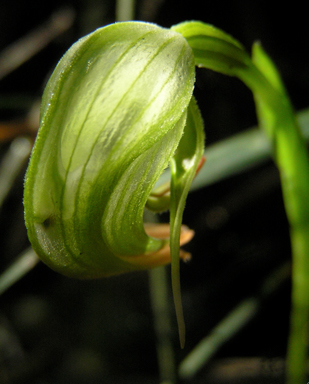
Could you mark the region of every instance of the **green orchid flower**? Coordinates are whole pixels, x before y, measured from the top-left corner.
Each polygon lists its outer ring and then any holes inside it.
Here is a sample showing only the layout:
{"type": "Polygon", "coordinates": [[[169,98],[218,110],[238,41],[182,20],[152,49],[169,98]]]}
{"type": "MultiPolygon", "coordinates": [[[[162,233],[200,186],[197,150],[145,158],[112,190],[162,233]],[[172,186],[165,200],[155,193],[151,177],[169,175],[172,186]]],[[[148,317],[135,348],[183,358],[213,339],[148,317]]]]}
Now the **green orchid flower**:
{"type": "Polygon", "coordinates": [[[309,314],[308,285],[309,267],[308,259],[309,245],[309,161],[306,143],[300,132],[289,98],[274,64],[259,44],[253,45],[252,59],[239,42],[224,32],[208,24],[192,21],[178,24],[168,30],[152,24],[137,22],[116,23],[97,30],[74,44],[59,62],[46,87],[42,100],[40,127],[26,174],[24,198],[25,218],[29,238],[35,251],[46,264],[65,275],[83,278],[95,278],[150,268],[171,262],[173,292],[181,344],[183,347],[185,331],[180,294],[179,258],[187,259],[191,256],[178,248],[193,238],[193,231],[181,224],[186,198],[192,181],[203,161],[204,137],[202,118],[192,95],[195,81],[195,65],[237,77],[247,85],[253,93],[259,121],[273,146],[273,157],[279,168],[286,211],[290,226],[293,261],[293,282],[291,328],[288,356],[288,383],[305,382],[307,347],[306,339],[309,314]],[[144,224],[143,217],[145,208],[158,212],[170,209],[170,225],[144,224]],[[157,186],[158,178],[169,165],[171,181],[166,185],[157,186]]]}
{"type": "Polygon", "coordinates": [[[41,106],[40,127],[32,153],[25,179],[24,202],[26,227],[31,244],[44,263],[64,275],[81,278],[97,278],[169,264],[172,259],[173,288],[178,308],[177,313],[184,343],[184,329],[180,297],[179,270],[179,256],[186,260],[190,255],[178,248],[193,237],[193,231],[181,224],[185,200],[203,154],[204,138],[202,119],[192,94],[195,80],[195,66],[193,53],[185,38],[177,32],[142,22],[125,22],[113,24],[97,30],[81,39],[70,48],[57,65],[45,89],[41,106]],[[143,220],[145,206],[157,212],[170,209],[170,225],[145,224],[143,220]],[[162,173],[170,165],[171,181],[162,194],[158,192],[157,181],[162,173]]]}

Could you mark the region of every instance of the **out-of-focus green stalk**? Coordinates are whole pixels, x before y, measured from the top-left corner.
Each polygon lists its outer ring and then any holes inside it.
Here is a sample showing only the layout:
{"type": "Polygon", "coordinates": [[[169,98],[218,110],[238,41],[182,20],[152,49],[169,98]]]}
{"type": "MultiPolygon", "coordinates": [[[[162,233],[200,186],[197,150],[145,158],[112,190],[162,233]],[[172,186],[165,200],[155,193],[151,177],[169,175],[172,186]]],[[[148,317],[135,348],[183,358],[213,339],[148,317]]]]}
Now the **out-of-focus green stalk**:
{"type": "Polygon", "coordinates": [[[168,285],[168,281],[165,267],[160,267],[150,270],[149,271],[149,284],[152,307],[154,318],[154,323],[156,336],[157,354],[160,379],[161,384],[166,383],[173,384],[176,380],[176,369],[173,345],[171,339],[171,318],[169,296],[168,285]]]}
{"type": "Polygon", "coordinates": [[[227,314],[225,318],[220,321],[211,331],[206,337],[201,340],[195,347],[183,360],[179,366],[179,377],[184,380],[192,379],[199,371],[213,356],[217,352],[221,346],[229,340],[238,332],[253,318],[263,305],[264,301],[276,291],[290,276],[290,263],[286,262],[270,274],[263,282],[258,292],[254,296],[247,298],[241,302],[227,314]]]}
{"type": "Polygon", "coordinates": [[[135,0],[117,0],[116,3],[116,21],[126,21],[133,20],[134,18],[135,4],[135,0]]]}
{"type": "Polygon", "coordinates": [[[18,137],[13,140],[8,150],[4,156],[0,164],[0,209],[5,199],[9,193],[15,180],[22,169],[25,165],[31,150],[31,143],[29,139],[22,137],[18,137]]]}
{"type": "Polygon", "coordinates": [[[10,267],[5,271],[1,274],[0,283],[0,295],[1,295],[29,272],[30,272],[39,261],[39,259],[35,253],[32,248],[28,248],[16,259],[10,267]]]}
{"type": "Polygon", "coordinates": [[[48,20],[35,29],[0,52],[0,80],[19,67],[44,48],[54,39],[71,27],[75,18],[75,13],[73,8],[65,8],[54,12],[48,20]]]}
{"type": "Polygon", "coordinates": [[[287,384],[296,384],[307,383],[307,367],[308,345],[309,303],[309,262],[308,258],[309,254],[309,222],[303,224],[291,227],[291,238],[293,259],[292,280],[292,306],[290,318],[290,332],[288,345],[287,364],[287,384]]]}

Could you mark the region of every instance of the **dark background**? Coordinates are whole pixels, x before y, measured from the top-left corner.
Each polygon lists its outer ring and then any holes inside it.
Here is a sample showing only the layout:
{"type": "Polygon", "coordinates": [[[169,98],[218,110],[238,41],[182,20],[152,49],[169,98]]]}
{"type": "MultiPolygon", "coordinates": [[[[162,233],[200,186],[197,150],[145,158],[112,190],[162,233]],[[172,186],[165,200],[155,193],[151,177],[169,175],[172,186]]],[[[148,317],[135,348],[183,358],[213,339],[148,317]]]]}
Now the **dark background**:
{"type": "MultiPolygon", "coordinates": [[[[158,375],[152,314],[150,304],[147,273],[137,273],[99,281],[80,281],[64,278],[41,264],[0,297],[0,383],[158,383],[158,375]]],[[[190,264],[181,266],[183,299],[187,328],[187,345],[183,352],[178,346],[178,334],[174,323],[173,338],[177,363],[236,305],[243,299],[256,294],[262,282],[272,271],[291,258],[288,227],[283,206],[278,175],[275,166],[270,161],[257,168],[189,195],[183,221],[196,231],[196,237],[185,248],[194,255],[190,264]]],[[[233,35],[249,50],[254,40],[260,40],[279,68],[296,111],[309,106],[308,30],[307,9],[297,1],[285,4],[269,1],[207,1],[145,0],[136,2],[136,19],[154,22],[166,27],[185,20],[200,20],[214,25],[233,35]]],[[[47,78],[61,56],[78,38],[98,27],[114,21],[115,1],[105,0],[39,2],[40,1],[1,1],[0,6],[0,51],[44,22],[59,8],[69,7],[76,12],[73,26],[25,64],[0,81],[0,100],[17,100],[14,105],[1,101],[0,122],[24,117],[32,103],[40,98],[47,78]]],[[[208,146],[256,124],[254,105],[251,94],[238,80],[204,70],[198,70],[195,93],[204,119],[208,146]]],[[[214,355],[214,361],[231,357],[275,359],[285,357],[289,316],[290,287],[288,279],[274,294],[265,301],[256,317],[214,355]]],[[[23,222],[22,191],[23,172],[16,182],[1,211],[0,224],[1,249],[0,272],[4,270],[29,244],[23,222]]],[[[207,366],[192,383],[211,383],[205,379],[207,372],[207,366]]],[[[0,156],[4,155],[9,143],[0,144],[0,156]]]]}

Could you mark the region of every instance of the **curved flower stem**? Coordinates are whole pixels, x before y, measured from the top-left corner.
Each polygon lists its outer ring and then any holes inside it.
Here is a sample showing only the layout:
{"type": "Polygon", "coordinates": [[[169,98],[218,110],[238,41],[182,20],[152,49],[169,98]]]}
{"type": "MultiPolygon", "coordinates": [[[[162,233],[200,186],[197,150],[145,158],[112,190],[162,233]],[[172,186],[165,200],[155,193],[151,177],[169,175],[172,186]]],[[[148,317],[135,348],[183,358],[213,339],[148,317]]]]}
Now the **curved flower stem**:
{"type": "Polygon", "coordinates": [[[279,169],[285,208],[290,226],[293,265],[292,270],[292,305],[290,338],[288,350],[287,384],[301,384],[306,382],[306,366],[308,342],[309,295],[309,162],[306,144],[298,126],[289,98],[275,66],[259,44],[254,44],[252,61],[241,45],[230,36],[211,26],[198,22],[186,22],[172,28],[185,36],[193,51],[197,65],[239,78],[250,88],[254,95],[259,122],[269,139],[273,150],[273,157],[279,169]]]}
{"type": "Polygon", "coordinates": [[[257,109],[260,120],[266,122],[266,131],[273,143],[275,160],[279,169],[283,193],[285,207],[290,226],[290,232],[292,252],[292,297],[291,322],[287,358],[287,384],[300,384],[306,382],[307,370],[309,305],[309,189],[309,164],[307,148],[293,113],[290,103],[278,74],[272,62],[257,44],[254,48],[253,57],[256,64],[280,94],[282,103],[274,109],[268,105],[263,104],[264,102],[256,96],[257,109]]]}
{"type": "Polygon", "coordinates": [[[264,129],[273,147],[273,157],[279,169],[285,208],[290,227],[290,235],[292,251],[292,295],[291,326],[288,346],[287,361],[287,384],[300,384],[306,382],[306,365],[308,349],[309,289],[309,186],[309,167],[308,154],[305,141],[301,134],[292,109],[291,105],[280,78],[273,64],[259,45],[254,45],[253,58],[256,68],[250,81],[244,81],[252,89],[256,103],[258,117],[261,125],[264,129]]]}
{"type": "Polygon", "coordinates": [[[273,64],[259,45],[254,45],[253,58],[259,72],[255,71],[255,75],[250,80],[254,80],[249,86],[253,91],[256,103],[258,117],[261,125],[264,129],[273,147],[273,156],[279,170],[286,213],[289,221],[293,263],[292,268],[292,299],[291,322],[287,359],[287,384],[300,384],[306,382],[306,367],[308,343],[309,295],[309,199],[309,167],[308,154],[305,141],[301,134],[292,109],[291,105],[280,78],[273,64]]]}

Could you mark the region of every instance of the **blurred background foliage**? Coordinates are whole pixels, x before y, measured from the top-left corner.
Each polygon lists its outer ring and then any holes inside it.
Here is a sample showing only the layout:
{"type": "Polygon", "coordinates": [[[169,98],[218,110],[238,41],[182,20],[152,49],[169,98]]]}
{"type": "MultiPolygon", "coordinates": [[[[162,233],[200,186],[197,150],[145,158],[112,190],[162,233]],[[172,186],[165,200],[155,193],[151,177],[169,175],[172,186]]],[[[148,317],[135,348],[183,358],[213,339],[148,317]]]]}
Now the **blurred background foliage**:
{"type": "MultiPolygon", "coordinates": [[[[276,285],[276,277],[272,278],[276,289],[265,290],[264,281],[290,260],[290,246],[288,228],[281,195],[278,172],[269,158],[251,169],[194,191],[188,198],[183,222],[195,230],[197,236],[185,247],[194,256],[189,264],[181,265],[183,300],[187,331],[186,347],[182,351],[178,345],[178,336],[171,302],[172,327],[175,361],[178,366],[196,345],[205,336],[242,301],[252,297],[258,305],[242,328],[218,349],[210,361],[191,379],[182,378],[179,382],[210,383],[283,383],[283,361],[286,351],[290,303],[290,286],[288,268],[276,285]]],[[[0,296],[0,383],[47,383],[159,383],[153,315],[151,307],[148,272],[138,273],[97,281],[80,281],[69,279],[55,273],[40,263],[0,296]]],[[[96,28],[115,21],[115,0],[56,0],[52,2],[11,0],[0,2],[0,173],[14,143],[15,158],[23,151],[15,173],[9,168],[13,181],[1,207],[0,224],[1,248],[0,273],[4,272],[29,246],[23,220],[22,192],[27,156],[38,125],[38,104],[48,77],[62,54],[80,37],[96,28]],[[22,54],[25,49],[25,62],[13,69],[22,54]],[[29,35],[34,37],[29,46],[22,39],[29,35]],[[19,41],[19,46],[15,50],[9,47],[19,41]],[[27,58],[33,48],[37,53],[27,58]],[[13,141],[16,136],[23,141],[13,141]]],[[[136,4],[135,19],[149,21],[168,27],[184,20],[201,20],[219,27],[239,40],[249,50],[254,40],[260,40],[280,70],[296,111],[309,107],[309,40],[304,5],[297,1],[285,5],[263,1],[232,0],[226,3],[195,0],[184,2],[173,0],[138,0],[136,4]]],[[[204,119],[207,139],[206,146],[211,146],[244,131],[256,124],[254,104],[250,91],[236,79],[198,69],[195,93],[204,119]]],[[[163,214],[160,219],[167,221],[169,215],[163,214]]],[[[245,140],[241,145],[247,149],[245,140]]]]}

